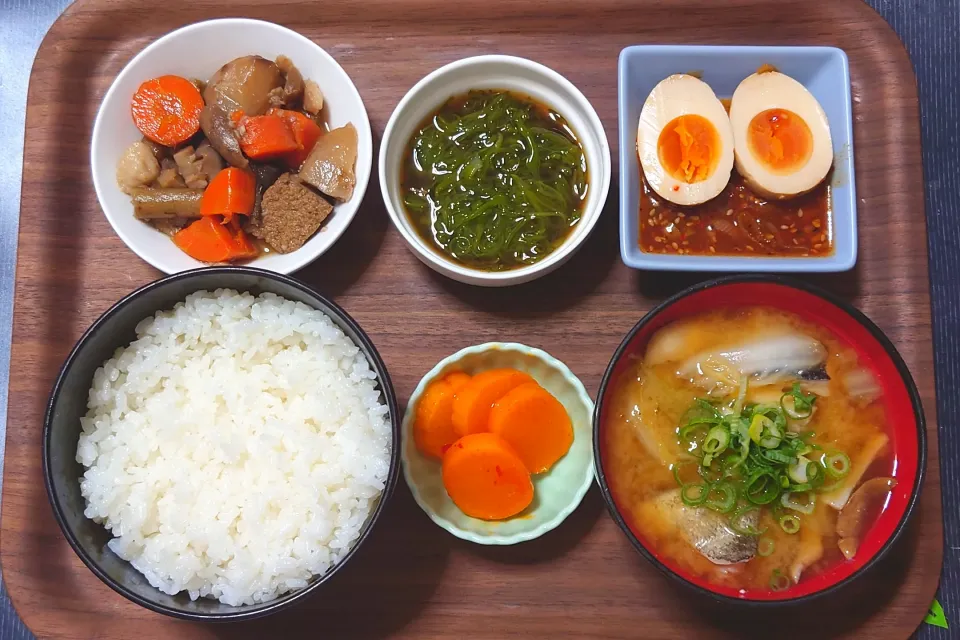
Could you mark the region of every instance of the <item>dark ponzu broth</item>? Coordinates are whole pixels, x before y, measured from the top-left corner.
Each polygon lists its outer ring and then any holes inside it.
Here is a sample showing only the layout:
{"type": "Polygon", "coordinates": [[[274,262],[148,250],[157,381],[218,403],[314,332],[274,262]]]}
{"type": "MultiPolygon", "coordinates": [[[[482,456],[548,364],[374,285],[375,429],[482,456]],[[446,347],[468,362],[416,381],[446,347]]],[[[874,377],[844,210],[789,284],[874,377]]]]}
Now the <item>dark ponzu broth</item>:
{"type": "Polygon", "coordinates": [[[741,176],[734,170],[729,183],[722,193],[713,199],[700,205],[685,207],[666,201],[653,191],[641,174],[639,243],[641,250],[648,253],[694,255],[741,255],[808,257],[825,256],[833,253],[833,245],[829,189],[830,176],[809,193],[787,200],[767,200],[756,195],[744,182],[741,176]]]}
{"type": "Polygon", "coordinates": [[[473,91],[450,99],[422,123],[408,145],[401,174],[401,186],[406,213],[422,238],[441,252],[470,267],[493,271],[512,269],[537,262],[561,245],[580,218],[587,194],[587,164],[579,140],[562,116],[547,106],[522,95],[504,91],[473,91]]]}
{"type": "MultiPolygon", "coordinates": [[[[847,561],[839,547],[838,524],[837,493],[848,487],[853,495],[869,479],[893,474],[893,460],[889,450],[887,414],[877,386],[871,395],[855,390],[855,377],[866,373],[852,350],[831,333],[785,312],[754,307],[711,312],[669,325],[654,335],[643,357],[634,359],[614,383],[603,429],[604,468],[614,499],[629,525],[652,551],[673,567],[714,585],[737,590],[743,594],[771,591],[774,577],[785,576],[778,588],[790,587],[798,566],[800,583],[847,561]],[[725,564],[715,563],[698,551],[661,505],[663,497],[678,490],[679,473],[692,461],[697,468],[704,452],[689,454],[678,427],[690,421],[689,409],[700,397],[720,406],[734,406],[738,386],[705,390],[704,380],[712,374],[691,374],[687,362],[697,362],[698,370],[724,366],[719,359],[697,357],[756,341],[758,336],[798,335],[819,342],[825,349],[825,365],[818,376],[830,379],[798,383],[816,393],[815,408],[806,423],[791,423],[789,430],[814,446],[808,456],[817,460],[821,454],[847,452],[849,469],[839,480],[829,477],[815,495],[816,503],[809,515],[766,505],[756,515],[758,551],[745,560],[725,564]],[[659,335],[675,331],[672,349],[676,357],[662,358],[652,348],[659,335]],[[799,519],[799,531],[790,535],[779,523],[785,512],[799,519]]],[[[749,386],[742,406],[778,406],[795,382],[786,380],[781,384],[749,386]]],[[[859,540],[869,531],[887,501],[878,499],[868,508],[859,540]]],[[[718,517],[717,510],[695,505],[693,512],[697,518],[718,517]]],[[[736,491],[737,508],[749,504],[740,485],[736,491]]]]}

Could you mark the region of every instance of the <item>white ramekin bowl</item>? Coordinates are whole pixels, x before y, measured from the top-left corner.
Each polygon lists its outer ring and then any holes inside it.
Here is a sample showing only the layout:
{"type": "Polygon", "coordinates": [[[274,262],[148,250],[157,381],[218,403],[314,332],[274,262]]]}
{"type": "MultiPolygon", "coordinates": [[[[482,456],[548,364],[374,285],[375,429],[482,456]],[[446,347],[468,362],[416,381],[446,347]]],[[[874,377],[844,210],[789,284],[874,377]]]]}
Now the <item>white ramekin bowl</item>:
{"type": "Polygon", "coordinates": [[[384,131],[379,158],[379,173],[382,196],[392,221],[416,256],[437,272],[464,283],[485,286],[506,286],[527,282],[549,273],[567,261],[586,240],[601,215],[608,193],[611,176],[610,150],[604,128],[592,105],[570,81],[548,67],[523,58],[500,55],[486,55],[463,59],[444,66],[429,74],[410,89],[395,109],[384,131]],[[564,243],[552,253],[534,264],[511,270],[490,272],[467,267],[442,254],[419,236],[405,211],[401,196],[400,175],[406,149],[421,122],[451,97],[473,89],[497,89],[513,91],[533,98],[551,107],[564,117],[581,140],[588,164],[588,194],[581,219],[564,243]]]}
{"type": "Polygon", "coordinates": [[[371,129],[364,104],[353,82],[332,56],[311,40],[287,28],[268,22],[246,19],[216,19],[193,24],[171,32],[146,47],[127,64],[116,78],[103,99],[94,124],[90,155],[92,176],[100,206],[115,231],[130,249],[151,265],[168,274],[205,266],[176,247],[169,237],[134,218],[131,200],[117,185],[116,166],[121,154],[142,136],[131,119],[129,102],[141,83],[156,76],[172,74],[205,80],[227,62],[243,55],[260,55],[271,60],[282,54],[290,58],[306,78],[316,81],[325,95],[324,111],[331,129],[353,122],[358,134],[355,190],[350,200],[336,205],[333,214],[304,246],[288,254],[272,253],[253,260],[252,266],[286,275],[308,264],[327,251],[347,228],[358,210],[369,181],[373,157],[371,129]]]}

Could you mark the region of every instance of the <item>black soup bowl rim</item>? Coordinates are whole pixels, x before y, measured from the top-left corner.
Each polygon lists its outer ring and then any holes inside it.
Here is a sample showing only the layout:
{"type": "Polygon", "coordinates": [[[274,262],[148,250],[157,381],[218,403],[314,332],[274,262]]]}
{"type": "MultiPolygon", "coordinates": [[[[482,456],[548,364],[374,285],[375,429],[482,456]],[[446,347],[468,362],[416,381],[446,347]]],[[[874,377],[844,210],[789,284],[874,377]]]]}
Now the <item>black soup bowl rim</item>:
{"type": "Polygon", "coordinates": [[[394,389],[386,365],[367,334],[347,312],[330,298],[297,279],[290,276],[258,268],[243,266],[221,266],[192,269],[166,276],[145,285],[126,295],[96,319],[79,339],[62,365],[54,383],[45,413],[42,437],[42,464],[45,487],[56,521],[72,549],[89,569],[105,584],[129,600],[152,611],[184,620],[214,622],[233,622],[258,618],[277,612],[303,600],[345,566],[369,536],[384,509],[397,482],[400,462],[400,414],[394,389]],[[296,289],[307,296],[321,300],[333,313],[335,324],[342,323],[351,329],[359,339],[361,351],[369,355],[370,364],[376,375],[390,414],[391,432],[390,466],[384,487],[364,529],[344,557],[321,576],[314,578],[306,587],[286,593],[254,610],[219,613],[196,613],[179,610],[145,599],[108,575],[86,552],[64,517],[64,511],[54,490],[52,472],[50,465],[50,449],[55,404],[75,360],[91,336],[132,301],[149,292],[175,282],[187,280],[200,275],[209,276],[232,275],[254,276],[276,281],[296,289]]]}
{"type": "Polygon", "coordinates": [[[615,351],[601,379],[594,411],[593,441],[596,475],[608,512],[636,550],[665,576],[708,599],[735,606],[765,609],[805,604],[841,590],[868,572],[883,560],[904,532],[917,505],[926,469],[926,441],[925,418],[919,392],[907,366],[893,344],[876,324],[850,303],[823,289],[799,280],[779,275],[754,274],[717,277],[691,286],[668,298],[649,311],[631,328],[615,351]],[[917,469],[912,491],[903,514],[893,532],[874,556],[859,569],[847,577],[816,592],[796,597],[777,600],[756,600],[737,598],[717,593],[687,580],[672,570],[653,555],[632,531],[614,501],[602,463],[600,435],[600,419],[613,373],[636,334],[663,311],[678,301],[698,292],[718,286],[767,282],[800,290],[822,298],[853,318],[869,332],[891,359],[901,378],[910,400],[916,421],[918,445],[917,469]]]}

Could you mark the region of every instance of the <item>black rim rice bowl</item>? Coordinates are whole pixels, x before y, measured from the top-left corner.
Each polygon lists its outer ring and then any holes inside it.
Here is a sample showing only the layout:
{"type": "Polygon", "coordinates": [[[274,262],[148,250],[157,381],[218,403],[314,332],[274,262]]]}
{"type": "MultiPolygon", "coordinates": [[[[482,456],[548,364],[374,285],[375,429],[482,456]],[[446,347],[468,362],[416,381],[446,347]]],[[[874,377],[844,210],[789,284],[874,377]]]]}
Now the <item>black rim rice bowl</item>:
{"type": "Polygon", "coordinates": [[[93,323],[76,344],[59,373],[50,396],[43,429],[43,468],[45,484],[55,517],[67,540],[79,557],[103,582],[130,600],[151,610],[183,619],[210,621],[231,621],[254,618],[278,611],[304,599],[346,565],[369,535],[385,506],[397,481],[400,455],[399,438],[400,413],[386,366],[371,341],[356,322],[339,306],[294,278],[250,267],[209,267],[183,272],[166,277],[140,288],[118,302],[93,323]],[[142,574],[107,548],[111,535],[103,526],[86,518],[79,480],[85,469],[75,460],[82,416],[87,413],[87,398],[95,370],[111,357],[116,349],[130,344],[135,338],[135,325],[160,310],[169,309],[195,291],[228,288],[257,295],[268,292],[297,301],[324,312],[363,352],[377,376],[377,385],[388,408],[391,427],[390,466],[385,486],[352,549],[324,575],[314,578],[308,586],[288,593],[266,603],[232,606],[205,597],[192,602],[186,592],[170,596],[153,587],[142,574]]]}
{"type": "Polygon", "coordinates": [[[598,481],[609,512],[636,550],[663,574],[706,598],[720,603],[768,607],[806,603],[836,591],[860,578],[883,559],[901,536],[917,504],[926,464],[926,437],[924,416],[918,391],[906,365],[890,341],[874,323],[850,304],[818,288],[781,276],[754,275],[723,277],[692,286],[664,301],[644,316],[627,334],[615,352],[601,380],[594,416],[594,455],[598,481]],[[676,567],[647,548],[620,511],[607,478],[604,465],[604,438],[601,432],[608,393],[625,367],[625,356],[642,352],[651,335],[661,327],[679,318],[718,308],[738,305],[767,306],[794,313],[807,321],[816,318],[868,360],[885,393],[890,421],[892,450],[897,459],[899,484],[894,490],[888,506],[863,541],[858,556],[781,592],[760,592],[747,596],[730,587],[718,586],[676,567]]]}

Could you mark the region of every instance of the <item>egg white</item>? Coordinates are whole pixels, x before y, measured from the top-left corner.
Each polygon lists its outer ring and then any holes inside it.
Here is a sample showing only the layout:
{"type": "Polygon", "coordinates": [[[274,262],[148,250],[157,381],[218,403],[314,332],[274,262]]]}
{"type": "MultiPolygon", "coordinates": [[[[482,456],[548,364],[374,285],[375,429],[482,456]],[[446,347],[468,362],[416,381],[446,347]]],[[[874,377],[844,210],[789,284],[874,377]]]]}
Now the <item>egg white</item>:
{"type": "Polygon", "coordinates": [[[831,134],[826,114],[817,100],[801,83],[786,75],[775,71],[768,71],[753,74],[742,81],[731,98],[730,117],[735,143],[736,168],[754,191],[763,196],[778,199],[788,198],[808,192],[822,182],[832,166],[834,157],[831,134]],[[754,156],[749,147],[749,126],[756,115],[770,109],[784,109],[795,113],[805,121],[811,132],[813,146],[810,157],[804,165],[789,173],[774,172],[763,162],[754,156]]]}
{"type": "Polygon", "coordinates": [[[726,110],[711,88],[704,82],[693,76],[685,74],[675,74],[663,80],[651,91],[642,108],[638,124],[637,146],[640,163],[648,184],[660,197],[680,205],[695,205],[708,201],[721,193],[729,181],[734,162],[734,136],[726,110]],[[701,116],[712,124],[717,132],[720,146],[717,150],[719,157],[716,167],[707,179],[694,183],[688,183],[677,179],[670,175],[661,164],[658,148],[658,141],[665,126],[678,117],[691,114],[701,116]]]}

